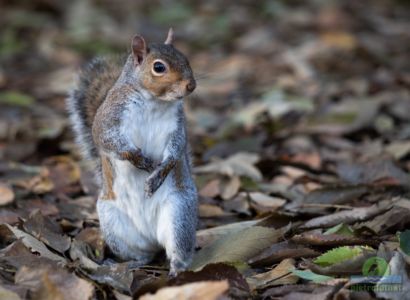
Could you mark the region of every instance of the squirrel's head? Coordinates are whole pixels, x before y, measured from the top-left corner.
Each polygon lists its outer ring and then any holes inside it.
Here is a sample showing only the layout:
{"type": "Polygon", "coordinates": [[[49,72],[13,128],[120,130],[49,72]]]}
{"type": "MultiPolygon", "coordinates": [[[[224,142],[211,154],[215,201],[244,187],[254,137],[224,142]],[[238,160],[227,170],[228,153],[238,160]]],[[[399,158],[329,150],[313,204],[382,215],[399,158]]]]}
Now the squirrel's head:
{"type": "Polygon", "coordinates": [[[131,47],[134,65],[139,75],[140,82],[142,86],[157,98],[166,101],[179,100],[193,92],[196,86],[196,82],[194,78],[192,70],[186,57],[172,45],[173,39],[173,32],[171,27],[168,33],[167,39],[164,44],[151,44],[147,46],[143,37],[138,35],[133,38],[131,47]]]}

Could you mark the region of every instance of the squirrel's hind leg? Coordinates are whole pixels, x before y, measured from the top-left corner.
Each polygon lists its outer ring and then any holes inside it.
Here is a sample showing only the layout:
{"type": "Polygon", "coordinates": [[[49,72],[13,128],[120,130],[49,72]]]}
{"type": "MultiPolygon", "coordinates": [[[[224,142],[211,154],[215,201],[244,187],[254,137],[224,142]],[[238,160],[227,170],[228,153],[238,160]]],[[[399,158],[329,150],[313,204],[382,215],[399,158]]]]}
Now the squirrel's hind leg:
{"type": "Polygon", "coordinates": [[[114,201],[110,200],[97,200],[97,209],[100,223],[100,227],[105,241],[108,246],[114,255],[125,261],[133,261],[132,265],[135,267],[145,265],[152,261],[157,251],[149,251],[150,248],[144,237],[139,234],[128,215],[124,213],[116,207],[114,201]]]}
{"type": "Polygon", "coordinates": [[[174,276],[178,273],[187,269],[191,263],[194,251],[195,243],[196,225],[197,221],[196,200],[191,199],[188,195],[181,193],[176,193],[168,196],[166,201],[163,206],[159,217],[158,234],[158,239],[161,245],[165,248],[166,254],[170,262],[170,276],[174,276]]]}

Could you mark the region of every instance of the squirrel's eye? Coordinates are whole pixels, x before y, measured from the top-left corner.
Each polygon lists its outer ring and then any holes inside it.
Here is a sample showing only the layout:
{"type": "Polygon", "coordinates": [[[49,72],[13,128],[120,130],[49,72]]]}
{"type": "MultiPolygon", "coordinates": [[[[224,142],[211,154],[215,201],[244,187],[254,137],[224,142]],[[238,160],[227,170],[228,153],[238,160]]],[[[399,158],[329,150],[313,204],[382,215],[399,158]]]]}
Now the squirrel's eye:
{"type": "Polygon", "coordinates": [[[162,62],[156,61],[155,63],[154,61],[153,67],[153,71],[156,73],[161,74],[165,72],[166,71],[166,67],[162,62]]]}

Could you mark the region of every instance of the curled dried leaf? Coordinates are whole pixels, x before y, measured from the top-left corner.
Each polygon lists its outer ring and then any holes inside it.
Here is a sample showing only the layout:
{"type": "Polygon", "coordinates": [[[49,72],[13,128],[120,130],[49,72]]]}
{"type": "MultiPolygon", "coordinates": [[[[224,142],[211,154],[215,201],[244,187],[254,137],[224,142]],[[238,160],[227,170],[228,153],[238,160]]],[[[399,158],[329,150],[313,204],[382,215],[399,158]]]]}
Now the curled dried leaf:
{"type": "Polygon", "coordinates": [[[233,155],[224,160],[216,160],[206,165],[197,167],[194,169],[196,173],[216,173],[232,177],[233,176],[245,176],[257,181],[262,180],[262,175],[260,171],[253,165],[258,162],[260,158],[257,154],[242,152],[233,155]]]}
{"type": "Polygon", "coordinates": [[[295,266],[295,261],[292,259],[285,259],[276,266],[276,267],[269,271],[264,273],[258,274],[252,276],[247,278],[247,281],[251,289],[251,290],[260,289],[265,289],[269,287],[280,285],[289,284],[294,284],[298,282],[298,277],[292,274],[291,271],[295,266]]]}
{"type": "Polygon", "coordinates": [[[292,241],[299,244],[314,246],[332,246],[355,245],[375,245],[379,242],[374,240],[369,240],[358,238],[353,236],[349,236],[338,234],[323,234],[311,232],[307,232],[299,235],[296,235],[291,238],[292,241]]]}
{"type": "Polygon", "coordinates": [[[222,281],[208,281],[191,283],[180,286],[172,287],[165,287],[156,292],[154,295],[146,294],[139,298],[142,300],[171,300],[176,299],[207,300],[217,300],[228,290],[229,286],[228,282],[226,280],[222,281]]]}
{"type": "Polygon", "coordinates": [[[308,247],[294,243],[290,241],[284,241],[279,243],[274,244],[267,248],[257,255],[248,260],[248,263],[255,267],[268,265],[279,262],[287,258],[297,258],[304,257],[302,258],[315,257],[321,254],[320,253],[308,247]]]}
{"type": "Polygon", "coordinates": [[[330,227],[342,223],[346,224],[350,224],[359,221],[363,221],[382,213],[388,210],[392,205],[388,202],[382,202],[369,207],[355,208],[351,210],[346,210],[337,212],[332,214],[311,219],[301,226],[300,228],[307,229],[323,227],[330,227]]]}
{"type": "Polygon", "coordinates": [[[15,195],[13,189],[7,185],[2,183],[0,183],[0,206],[7,205],[13,202],[15,195]]]}

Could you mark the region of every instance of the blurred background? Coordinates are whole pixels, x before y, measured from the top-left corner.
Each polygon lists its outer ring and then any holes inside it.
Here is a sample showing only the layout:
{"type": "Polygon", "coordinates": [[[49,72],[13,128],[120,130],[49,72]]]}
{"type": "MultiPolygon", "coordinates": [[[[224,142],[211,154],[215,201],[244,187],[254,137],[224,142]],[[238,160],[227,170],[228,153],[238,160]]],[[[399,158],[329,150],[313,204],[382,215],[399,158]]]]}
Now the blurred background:
{"type": "MultiPolygon", "coordinates": [[[[204,165],[216,158],[221,162],[239,151],[257,154],[248,161],[257,163],[257,176],[247,167],[248,179],[291,184],[295,178],[294,170],[282,169],[283,164],[301,166],[315,172],[332,173],[340,161],[362,160],[387,154],[399,160],[405,171],[410,168],[408,160],[410,129],[410,101],[409,96],[410,74],[410,9],[407,1],[296,1],[132,1],[128,0],[112,1],[97,0],[55,1],[46,0],[0,2],[0,154],[3,175],[10,179],[10,162],[38,165],[55,155],[68,155],[78,163],[78,156],[66,119],[64,100],[74,81],[75,73],[90,59],[99,55],[119,54],[128,51],[131,37],[138,32],[150,42],[163,42],[170,26],[176,33],[176,46],[188,56],[198,80],[198,89],[187,100],[187,112],[195,165],[204,165]]],[[[206,199],[219,196],[208,176],[198,176],[198,185],[206,199]]],[[[228,174],[219,167],[198,172],[228,174]]],[[[242,188],[256,188],[252,183],[242,178],[242,188]]],[[[236,181],[230,195],[235,195],[241,187],[236,181]]]]}
{"type": "Polygon", "coordinates": [[[176,33],[176,44],[189,58],[198,79],[198,88],[187,102],[196,159],[203,160],[202,154],[206,153],[205,161],[211,154],[206,152],[221,141],[230,142],[249,138],[246,143],[235,143],[235,147],[218,147],[221,156],[243,149],[274,152],[274,140],[291,131],[312,131],[345,133],[364,128],[372,130],[363,134],[386,134],[389,139],[406,139],[410,134],[408,122],[410,109],[408,89],[410,81],[410,48],[409,7],[406,1],[215,1],[109,1],[99,0],[53,1],[48,0],[4,1],[0,2],[1,19],[0,24],[0,158],[7,160],[35,160],[70,149],[71,139],[67,139],[64,99],[73,82],[74,74],[88,60],[97,55],[119,54],[128,51],[130,39],[136,32],[144,35],[147,41],[161,42],[165,39],[168,28],[172,26],[176,33]]]}

